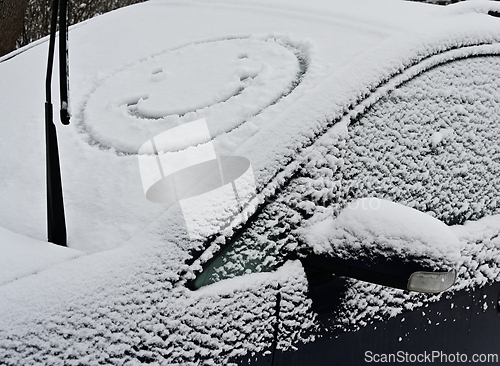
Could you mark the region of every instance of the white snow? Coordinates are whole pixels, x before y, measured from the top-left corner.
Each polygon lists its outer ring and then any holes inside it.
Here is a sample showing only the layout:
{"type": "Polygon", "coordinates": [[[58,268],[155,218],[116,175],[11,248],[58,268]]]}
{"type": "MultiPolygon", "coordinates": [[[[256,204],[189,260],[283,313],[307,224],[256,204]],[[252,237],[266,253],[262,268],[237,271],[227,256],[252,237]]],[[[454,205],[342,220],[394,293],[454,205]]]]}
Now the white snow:
{"type": "MultiPolygon", "coordinates": [[[[248,118],[256,114],[281,97],[284,90],[291,88],[299,72],[299,61],[294,53],[301,54],[281,39],[251,38],[227,39],[190,44],[149,57],[108,76],[89,95],[82,122],[91,137],[104,146],[128,153],[136,153],[140,146],[151,137],[188,122],[205,117],[209,126],[212,138],[236,128],[248,118]]],[[[177,147],[183,149],[191,145],[177,147]]]]}
{"type": "Polygon", "coordinates": [[[433,262],[454,263],[460,258],[460,247],[459,240],[448,226],[431,216],[414,209],[386,200],[375,198],[364,198],[349,203],[339,216],[319,222],[304,230],[307,243],[318,253],[336,253],[346,251],[353,253],[363,248],[372,253],[383,253],[394,252],[401,257],[413,256],[419,258],[425,257],[433,260],[433,262]]]}
{"type": "Polygon", "coordinates": [[[0,227],[0,269],[0,285],[28,275],[33,274],[48,268],[52,265],[83,255],[84,253],[76,250],[62,247],[54,244],[33,239],[10,231],[0,227]]]}
{"type": "Polygon", "coordinates": [[[431,143],[434,148],[437,147],[438,144],[442,143],[444,139],[453,134],[453,129],[449,128],[447,129],[442,129],[432,134],[431,138],[430,139],[431,143]]]}
{"type": "MultiPolygon", "coordinates": [[[[373,196],[373,187],[381,186],[394,201],[432,214],[442,221],[452,217],[478,221],[451,228],[460,241],[462,267],[456,289],[465,289],[499,278],[498,210],[492,194],[498,192],[497,147],[484,123],[466,116],[483,114],[488,121],[496,107],[487,96],[498,93],[490,74],[498,72],[486,58],[474,65],[480,72],[471,79],[466,71],[470,66],[451,62],[462,87],[432,88],[425,81],[443,63],[470,56],[500,55],[498,19],[485,15],[489,9],[500,11],[500,4],[476,1],[444,8],[394,0],[312,1],[192,1],[152,0],[98,17],[71,28],[69,37],[71,108],[74,114],[70,126],[61,126],[55,112],[66,210],[69,248],[59,248],[46,243],[44,104],[44,79],[48,44],[46,39],[0,59],[0,244],[0,359],[7,364],[136,364],[140,362],[190,365],[204,359],[205,364],[226,364],[232,356],[264,352],[273,335],[277,292],[282,294],[279,349],[291,349],[315,328],[304,272],[296,261],[276,270],[218,283],[194,293],[184,287],[194,268],[184,264],[193,248],[200,248],[204,242],[191,240],[179,204],[169,205],[147,201],[143,190],[137,154],[139,147],[155,135],[205,117],[216,155],[242,156],[250,161],[258,193],[255,202],[276,201],[248,237],[257,239],[235,255],[240,259],[230,265],[245,267],[245,258],[264,259],[257,271],[270,271],[282,245],[295,250],[293,227],[312,225],[337,214],[351,191],[356,198],[373,196]],[[437,134],[434,154],[423,161],[436,175],[420,170],[420,156],[432,143],[433,132],[437,134]],[[415,109],[414,120],[395,118],[401,101],[415,109]],[[430,177],[426,187],[441,187],[435,181],[446,180],[452,173],[455,183],[433,191],[417,183],[430,177]],[[451,109],[445,102],[452,100],[454,89],[462,89],[463,102],[451,109]],[[399,164],[405,166],[398,182],[385,173],[399,164]],[[473,202],[472,186],[480,188],[481,198],[473,202]],[[454,135],[444,136],[442,130],[452,126],[454,135]],[[422,199],[414,200],[409,192],[422,192],[422,199]],[[386,99],[392,89],[397,103],[386,99]],[[381,153],[399,146],[403,151],[381,153]]],[[[439,299],[352,281],[336,326],[363,326],[439,299]]],[[[215,214],[205,218],[229,237],[241,217],[230,224],[215,214]]],[[[438,247],[441,252],[451,254],[453,245],[438,247]]],[[[52,85],[57,106],[57,72],[52,85]]],[[[200,259],[208,260],[212,248],[200,259]]]]}

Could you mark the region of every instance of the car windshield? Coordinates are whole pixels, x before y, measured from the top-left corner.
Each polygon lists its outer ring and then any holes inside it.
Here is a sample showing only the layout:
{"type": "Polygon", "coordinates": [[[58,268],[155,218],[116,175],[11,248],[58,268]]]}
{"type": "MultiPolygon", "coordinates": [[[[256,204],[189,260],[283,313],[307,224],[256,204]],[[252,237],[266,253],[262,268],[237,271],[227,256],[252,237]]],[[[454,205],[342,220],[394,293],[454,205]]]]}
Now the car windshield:
{"type": "Polygon", "coordinates": [[[287,253],[307,250],[298,232],[301,227],[306,227],[329,216],[336,216],[350,201],[368,196],[388,199],[427,213],[449,225],[462,224],[467,220],[476,220],[484,216],[498,213],[500,204],[496,194],[500,189],[500,148],[498,140],[500,129],[495,113],[500,109],[500,66],[495,55],[453,60],[424,72],[390,92],[343,128],[342,121],[316,141],[292,179],[283,184],[280,192],[265,202],[262,208],[217,256],[206,264],[204,270],[193,283],[196,288],[225,279],[245,274],[274,270],[286,260],[287,253]]]}

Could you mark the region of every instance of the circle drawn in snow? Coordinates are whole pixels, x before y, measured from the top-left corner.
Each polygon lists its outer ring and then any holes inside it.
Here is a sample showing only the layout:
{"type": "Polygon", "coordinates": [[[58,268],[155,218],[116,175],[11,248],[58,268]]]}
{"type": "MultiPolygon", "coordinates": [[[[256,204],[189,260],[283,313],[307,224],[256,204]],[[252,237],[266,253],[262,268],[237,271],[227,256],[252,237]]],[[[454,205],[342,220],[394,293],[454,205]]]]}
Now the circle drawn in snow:
{"type": "Polygon", "coordinates": [[[276,39],[256,39],[246,38],[214,41],[189,45],[148,58],[112,75],[106,79],[90,94],[84,110],[84,125],[91,137],[103,146],[127,153],[137,153],[143,142],[164,131],[196,119],[205,118],[209,121],[210,136],[214,137],[237,127],[250,117],[255,115],[287,94],[298,84],[301,74],[301,65],[297,50],[276,39]]]}

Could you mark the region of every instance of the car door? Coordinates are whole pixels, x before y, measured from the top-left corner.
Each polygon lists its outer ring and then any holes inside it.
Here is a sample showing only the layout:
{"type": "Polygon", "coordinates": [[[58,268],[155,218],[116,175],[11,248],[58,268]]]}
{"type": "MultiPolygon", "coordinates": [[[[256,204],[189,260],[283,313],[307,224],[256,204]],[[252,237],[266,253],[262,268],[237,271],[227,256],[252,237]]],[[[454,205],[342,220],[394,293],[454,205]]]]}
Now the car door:
{"type": "MultiPolygon", "coordinates": [[[[496,195],[499,180],[498,115],[497,73],[500,64],[496,55],[482,57],[465,57],[451,60],[422,73],[387,95],[351,123],[344,144],[342,182],[339,186],[344,193],[338,196],[346,200],[373,195],[388,197],[424,211],[448,224],[461,242],[461,257],[457,263],[458,281],[451,290],[440,295],[416,295],[355,280],[324,274],[322,281],[309,278],[309,295],[313,302],[312,311],[317,314],[318,327],[312,332],[314,341],[296,346],[297,350],[276,350],[273,354],[256,360],[257,364],[290,365],[355,364],[388,360],[395,362],[459,361],[498,360],[500,314],[499,309],[500,284],[498,280],[500,253],[498,206],[496,195]]],[[[300,183],[291,183],[283,195],[300,192],[300,183]]],[[[310,168],[304,175],[316,178],[310,168]]],[[[311,217],[303,216],[303,224],[311,217]]],[[[320,171],[325,165],[314,168],[320,171]]]]}

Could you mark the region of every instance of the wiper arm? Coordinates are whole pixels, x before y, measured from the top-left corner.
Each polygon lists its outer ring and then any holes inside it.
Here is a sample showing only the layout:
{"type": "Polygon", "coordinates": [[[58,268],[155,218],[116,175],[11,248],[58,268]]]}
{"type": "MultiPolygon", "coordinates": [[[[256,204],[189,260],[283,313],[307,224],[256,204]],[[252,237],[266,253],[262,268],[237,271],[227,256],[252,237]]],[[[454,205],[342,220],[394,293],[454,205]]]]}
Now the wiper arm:
{"type": "Polygon", "coordinates": [[[61,106],[60,117],[61,121],[64,125],[68,125],[70,120],[68,97],[68,74],[69,68],[68,61],[67,38],[67,0],[53,0],[52,8],[51,29],[50,37],[46,79],[45,126],[46,132],[46,170],[47,192],[47,221],[48,241],[59,245],[66,246],[67,239],[60,168],[56,129],[53,120],[53,110],[51,94],[51,87],[54,56],[56,30],[59,11],[59,45],[60,79],[60,92],[61,106]]]}

